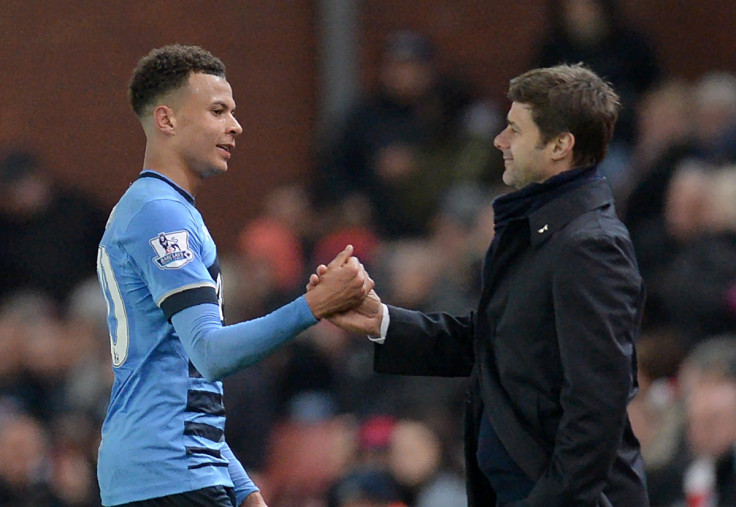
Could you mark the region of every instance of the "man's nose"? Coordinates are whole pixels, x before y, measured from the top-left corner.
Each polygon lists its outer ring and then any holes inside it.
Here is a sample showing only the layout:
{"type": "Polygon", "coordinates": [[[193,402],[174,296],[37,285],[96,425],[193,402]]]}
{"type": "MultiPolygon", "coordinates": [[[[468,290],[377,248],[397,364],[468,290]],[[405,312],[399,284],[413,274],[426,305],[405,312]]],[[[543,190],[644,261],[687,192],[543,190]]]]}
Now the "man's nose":
{"type": "Polygon", "coordinates": [[[243,129],[239,122],[233,116],[232,121],[233,119],[233,123],[230,128],[229,133],[230,133],[237,136],[241,134],[243,130],[243,129]]]}
{"type": "Polygon", "coordinates": [[[507,146],[506,140],[504,135],[506,131],[504,130],[495,137],[494,141],[494,145],[497,149],[502,150],[506,148],[507,146]]]}

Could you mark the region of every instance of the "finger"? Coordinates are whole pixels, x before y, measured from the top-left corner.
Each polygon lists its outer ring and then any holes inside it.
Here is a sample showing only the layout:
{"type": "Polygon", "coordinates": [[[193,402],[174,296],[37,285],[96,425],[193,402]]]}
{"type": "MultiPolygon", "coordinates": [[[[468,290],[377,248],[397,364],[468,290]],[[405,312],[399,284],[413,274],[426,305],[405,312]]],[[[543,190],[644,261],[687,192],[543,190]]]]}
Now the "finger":
{"type": "Polygon", "coordinates": [[[309,291],[313,289],[319,284],[320,280],[319,276],[315,274],[310,275],[310,276],[308,284],[306,286],[306,290],[309,291]]]}
{"type": "Polygon", "coordinates": [[[365,276],[369,278],[370,276],[362,263],[359,262],[358,266],[359,272],[364,274],[365,276]]]}
{"type": "Polygon", "coordinates": [[[351,256],[350,258],[346,260],[343,264],[346,266],[356,269],[356,273],[360,271],[360,264],[357,258],[351,256]]]}
{"type": "Polygon", "coordinates": [[[342,266],[352,255],[354,249],[352,245],[348,244],[340,253],[338,253],[336,257],[330,263],[330,265],[338,266],[342,266]]]}
{"type": "Polygon", "coordinates": [[[328,270],[327,266],[321,264],[316,268],[315,273],[311,274],[309,278],[308,284],[306,286],[306,290],[309,291],[316,287],[320,282],[322,277],[328,270]]]}
{"type": "Polygon", "coordinates": [[[372,290],[374,286],[374,282],[369,275],[366,274],[365,279],[363,283],[363,287],[364,293],[366,295],[372,290]]]}

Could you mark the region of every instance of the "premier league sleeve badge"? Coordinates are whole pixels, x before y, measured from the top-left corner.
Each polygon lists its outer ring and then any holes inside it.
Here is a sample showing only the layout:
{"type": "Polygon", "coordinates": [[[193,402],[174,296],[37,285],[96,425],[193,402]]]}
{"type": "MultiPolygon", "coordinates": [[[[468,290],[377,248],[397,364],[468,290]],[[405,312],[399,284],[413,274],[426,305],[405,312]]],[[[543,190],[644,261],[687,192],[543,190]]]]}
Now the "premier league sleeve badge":
{"type": "Polygon", "coordinates": [[[177,269],[189,263],[194,257],[193,253],[188,246],[188,231],[179,231],[168,233],[160,233],[149,241],[157,256],[152,259],[161,269],[177,269]]]}

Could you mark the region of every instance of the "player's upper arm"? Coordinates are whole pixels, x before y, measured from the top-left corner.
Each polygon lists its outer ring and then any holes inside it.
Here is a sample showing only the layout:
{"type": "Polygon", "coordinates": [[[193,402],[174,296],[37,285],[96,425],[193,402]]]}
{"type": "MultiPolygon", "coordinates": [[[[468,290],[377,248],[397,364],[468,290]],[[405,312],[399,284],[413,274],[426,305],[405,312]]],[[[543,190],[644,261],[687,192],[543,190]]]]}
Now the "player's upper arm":
{"type": "Polygon", "coordinates": [[[156,304],[163,308],[171,297],[181,298],[183,293],[192,292],[206,293],[208,297],[192,300],[192,304],[203,302],[217,302],[215,291],[215,283],[207,270],[202,258],[201,228],[188,208],[182,203],[172,199],[163,198],[146,202],[130,221],[122,239],[123,245],[148,288],[156,304]]]}

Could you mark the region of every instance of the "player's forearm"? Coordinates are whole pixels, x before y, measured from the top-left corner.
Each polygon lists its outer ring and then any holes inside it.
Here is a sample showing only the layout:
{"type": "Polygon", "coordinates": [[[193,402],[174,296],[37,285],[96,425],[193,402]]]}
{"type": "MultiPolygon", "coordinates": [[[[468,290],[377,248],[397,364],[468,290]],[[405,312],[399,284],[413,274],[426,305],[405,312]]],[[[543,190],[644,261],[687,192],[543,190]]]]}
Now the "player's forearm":
{"type": "Polygon", "coordinates": [[[238,370],[253,364],[266,357],[304,330],[317,322],[302,297],[263,317],[223,327],[220,322],[219,309],[214,304],[203,304],[188,308],[179,312],[172,317],[172,323],[194,365],[204,378],[212,381],[220,379],[238,370]]]}

